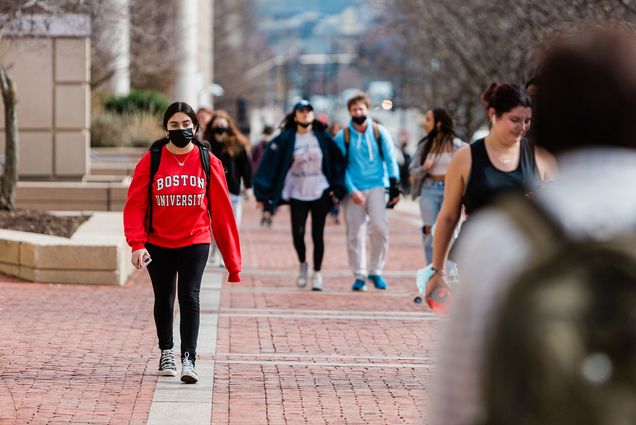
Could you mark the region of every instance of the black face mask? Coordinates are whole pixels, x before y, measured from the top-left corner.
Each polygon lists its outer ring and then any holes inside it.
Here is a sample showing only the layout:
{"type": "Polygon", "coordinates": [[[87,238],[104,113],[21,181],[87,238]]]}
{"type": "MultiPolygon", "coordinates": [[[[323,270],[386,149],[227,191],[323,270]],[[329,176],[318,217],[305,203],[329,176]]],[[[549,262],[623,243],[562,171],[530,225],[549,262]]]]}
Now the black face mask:
{"type": "Polygon", "coordinates": [[[359,117],[352,117],[352,121],[357,124],[360,125],[364,123],[367,119],[367,117],[365,116],[361,116],[359,117]]]}
{"type": "Polygon", "coordinates": [[[312,123],[306,123],[296,122],[296,124],[304,128],[308,128],[312,123]]]}
{"type": "Polygon", "coordinates": [[[185,128],[187,129],[169,130],[168,133],[168,137],[171,142],[177,147],[182,148],[188,145],[194,137],[193,128],[185,128]]]}
{"type": "Polygon", "coordinates": [[[213,130],[214,134],[218,135],[222,135],[230,132],[229,128],[225,127],[215,127],[213,130]]]}

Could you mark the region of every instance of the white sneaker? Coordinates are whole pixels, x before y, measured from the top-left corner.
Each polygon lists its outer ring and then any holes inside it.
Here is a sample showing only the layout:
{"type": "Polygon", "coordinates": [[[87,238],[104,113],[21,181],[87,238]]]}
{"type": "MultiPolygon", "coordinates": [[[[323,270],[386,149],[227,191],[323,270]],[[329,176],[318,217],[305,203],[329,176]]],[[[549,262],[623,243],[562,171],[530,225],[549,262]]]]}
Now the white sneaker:
{"type": "Polygon", "coordinates": [[[161,354],[159,366],[159,376],[176,376],[177,370],[173,350],[171,349],[166,349],[161,351],[161,354]]]}
{"type": "Polygon", "coordinates": [[[297,285],[302,288],[306,286],[307,281],[308,277],[308,264],[305,262],[301,264],[299,268],[299,272],[297,280],[297,285]]]}
{"type": "Polygon", "coordinates": [[[322,276],[320,272],[314,272],[312,276],[312,290],[315,291],[322,291],[323,287],[323,285],[322,276]]]}
{"type": "Polygon", "coordinates": [[[182,359],[182,365],[181,380],[182,382],[192,384],[198,382],[199,377],[195,369],[194,360],[190,359],[189,354],[187,351],[182,359]]]}

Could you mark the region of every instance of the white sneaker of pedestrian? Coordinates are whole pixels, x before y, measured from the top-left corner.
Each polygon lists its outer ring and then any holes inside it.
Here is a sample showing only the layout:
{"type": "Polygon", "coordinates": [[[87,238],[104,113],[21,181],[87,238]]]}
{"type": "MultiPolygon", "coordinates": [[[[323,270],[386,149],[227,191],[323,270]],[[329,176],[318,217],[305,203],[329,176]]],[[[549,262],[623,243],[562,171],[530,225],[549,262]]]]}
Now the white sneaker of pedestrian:
{"type": "Polygon", "coordinates": [[[312,290],[315,291],[322,291],[323,287],[323,282],[321,273],[315,271],[312,276],[312,290]]]}
{"type": "Polygon", "coordinates": [[[161,351],[161,355],[159,365],[159,376],[175,376],[177,372],[177,368],[176,366],[174,354],[172,349],[165,349],[161,351]]]}
{"type": "Polygon", "coordinates": [[[182,382],[192,384],[198,382],[199,378],[198,374],[195,369],[194,360],[190,359],[188,351],[187,351],[182,359],[182,365],[181,380],[182,382]]]}
{"type": "Polygon", "coordinates": [[[297,285],[302,288],[306,286],[307,281],[308,277],[308,264],[305,262],[299,265],[299,272],[297,280],[297,285]]]}

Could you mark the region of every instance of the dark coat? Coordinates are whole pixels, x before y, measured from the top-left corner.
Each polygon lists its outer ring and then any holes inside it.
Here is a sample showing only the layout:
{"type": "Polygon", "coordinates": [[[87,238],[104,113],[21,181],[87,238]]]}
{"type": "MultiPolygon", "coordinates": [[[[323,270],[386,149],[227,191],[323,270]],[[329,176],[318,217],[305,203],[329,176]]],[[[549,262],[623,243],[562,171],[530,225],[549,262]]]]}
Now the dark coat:
{"type": "MultiPolygon", "coordinates": [[[[254,194],[257,200],[263,203],[265,210],[274,212],[278,206],[287,202],[281,198],[286,176],[293,162],[296,129],[287,129],[269,142],[266,148],[254,178],[254,194]]],[[[323,155],[322,162],[322,171],[330,185],[328,190],[333,192],[335,196],[342,200],[347,192],[344,183],[344,178],[346,165],[343,155],[333,139],[326,131],[312,131],[317,139],[323,155]]]]}

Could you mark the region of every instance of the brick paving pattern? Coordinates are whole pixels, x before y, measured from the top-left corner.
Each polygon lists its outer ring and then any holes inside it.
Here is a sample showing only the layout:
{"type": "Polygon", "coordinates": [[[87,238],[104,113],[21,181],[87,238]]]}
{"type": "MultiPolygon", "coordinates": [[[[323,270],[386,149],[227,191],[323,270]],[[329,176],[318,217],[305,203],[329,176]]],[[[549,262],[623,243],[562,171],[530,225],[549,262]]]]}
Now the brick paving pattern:
{"type": "Polygon", "coordinates": [[[0,337],[4,344],[0,357],[2,363],[0,386],[0,424],[146,424],[156,380],[154,369],[156,360],[154,326],[152,315],[152,291],[143,272],[134,274],[125,287],[54,285],[25,283],[4,277],[0,278],[0,337]]]}
{"type": "MultiPolygon", "coordinates": [[[[251,213],[244,219],[242,244],[245,258],[246,271],[240,284],[224,287],[219,314],[212,415],[212,423],[218,424],[426,424],[430,405],[431,372],[440,324],[425,308],[412,302],[415,293],[414,271],[421,266],[422,250],[417,226],[398,213],[391,213],[391,238],[386,270],[389,291],[378,291],[371,286],[367,293],[353,293],[350,289],[353,279],[348,269],[343,225],[328,225],[326,233],[326,251],[323,269],[325,291],[321,293],[295,287],[295,275],[298,264],[292,245],[287,211],[283,209],[275,218],[273,228],[261,229],[251,213]]],[[[311,258],[310,238],[307,234],[308,258],[311,258]]]]}
{"type": "MultiPolygon", "coordinates": [[[[426,424],[430,405],[431,376],[440,323],[425,307],[412,303],[415,294],[414,271],[421,266],[422,254],[419,231],[412,217],[400,212],[390,213],[391,245],[385,273],[390,289],[380,292],[371,286],[367,293],[354,293],[349,289],[353,279],[348,270],[343,225],[327,225],[326,252],[323,270],[325,291],[321,293],[295,287],[297,260],[293,250],[287,210],[282,208],[270,230],[258,227],[258,212],[247,207],[241,232],[245,269],[242,283],[223,286],[219,314],[212,402],[212,424],[426,424]]],[[[22,282],[0,275],[0,337],[5,345],[0,353],[0,424],[146,424],[157,382],[156,365],[158,354],[152,313],[152,288],[144,270],[133,275],[125,287],[54,285],[22,282]]],[[[311,259],[311,241],[308,233],[308,255],[311,259]]]]}

